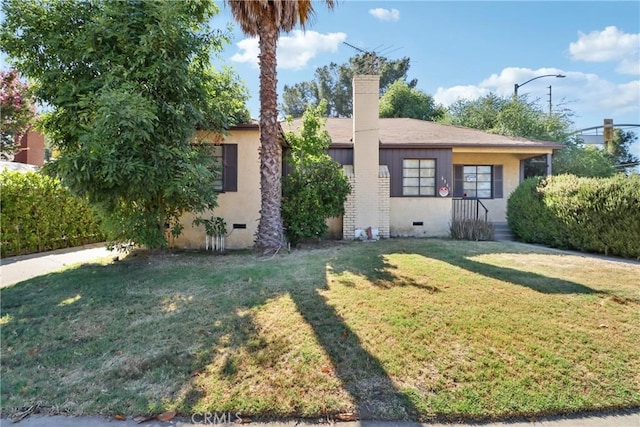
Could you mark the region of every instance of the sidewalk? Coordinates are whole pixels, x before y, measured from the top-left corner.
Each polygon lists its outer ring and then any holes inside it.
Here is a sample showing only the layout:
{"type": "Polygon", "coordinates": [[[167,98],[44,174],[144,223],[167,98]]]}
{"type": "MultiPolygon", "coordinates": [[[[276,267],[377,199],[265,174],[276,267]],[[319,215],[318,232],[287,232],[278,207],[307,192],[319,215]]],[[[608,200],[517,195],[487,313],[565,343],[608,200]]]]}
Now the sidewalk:
{"type": "MultiPolygon", "coordinates": [[[[583,417],[576,416],[566,417],[556,417],[529,422],[525,421],[464,424],[455,423],[449,424],[423,424],[410,422],[370,421],[343,422],[331,423],[325,420],[320,420],[316,423],[307,421],[297,421],[258,423],[250,423],[247,427],[319,427],[323,425],[341,427],[447,427],[456,426],[501,427],[640,427],[640,409],[634,412],[628,411],[617,415],[607,414],[599,414],[583,417]]],[[[98,417],[32,416],[21,421],[17,426],[34,427],[185,427],[214,425],[213,421],[205,423],[202,417],[196,418],[194,423],[189,420],[173,420],[169,422],[150,421],[138,423],[130,419],[123,421],[98,417]]],[[[0,427],[7,427],[14,424],[4,418],[0,423],[0,427]]],[[[217,424],[221,426],[231,427],[236,424],[217,424]]]]}
{"type": "Polygon", "coordinates": [[[34,254],[11,257],[0,259],[0,289],[31,278],[61,270],[66,267],[74,264],[90,262],[107,257],[114,257],[118,255],[118,251],[111,251],[107,250],[105,243],[99,243],[78,247],[61,249],[53,251],[34,254]]]}

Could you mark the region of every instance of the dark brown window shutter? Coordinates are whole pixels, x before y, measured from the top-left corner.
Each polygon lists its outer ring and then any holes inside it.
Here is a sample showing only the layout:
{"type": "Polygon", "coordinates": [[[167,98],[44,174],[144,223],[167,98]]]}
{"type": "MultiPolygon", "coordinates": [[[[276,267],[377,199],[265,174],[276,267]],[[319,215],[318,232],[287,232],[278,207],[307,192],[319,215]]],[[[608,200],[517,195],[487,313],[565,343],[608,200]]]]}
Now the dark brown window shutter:
{"type": "Polygon", "coordinates": [[[228,192],[237,192],[238,170],[238,148],[237,144],[223,144],[223,191],[228,192]]]}
{"type": "Polygon", "coordinates": [[[463,197],[464,191],[464,182],[463,165],[454,165],[454,184],[453,197],[463,197]]]}
{"type": "Polygon", "coordinates": [[[503,198],[503,165],[493,165],[493,198],[503,198]]]}

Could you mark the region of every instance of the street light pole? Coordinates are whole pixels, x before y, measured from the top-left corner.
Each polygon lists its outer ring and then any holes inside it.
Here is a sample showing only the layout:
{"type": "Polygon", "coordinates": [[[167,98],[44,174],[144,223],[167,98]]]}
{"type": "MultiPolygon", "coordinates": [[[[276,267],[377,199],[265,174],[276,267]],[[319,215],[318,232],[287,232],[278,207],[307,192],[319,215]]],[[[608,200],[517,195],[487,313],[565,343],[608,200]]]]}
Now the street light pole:
{"type": "Polygon", "coordinates": [[[518,95],[518,89],[523,86],[530,82],[541,78],[548,77],[565,78],[566,76],[562,74],[548,74],[544,75],[538,76],[528,80],[521,84],[516,83],[515,85],[514,83],[514,98],[517,99],[518,95]]]}

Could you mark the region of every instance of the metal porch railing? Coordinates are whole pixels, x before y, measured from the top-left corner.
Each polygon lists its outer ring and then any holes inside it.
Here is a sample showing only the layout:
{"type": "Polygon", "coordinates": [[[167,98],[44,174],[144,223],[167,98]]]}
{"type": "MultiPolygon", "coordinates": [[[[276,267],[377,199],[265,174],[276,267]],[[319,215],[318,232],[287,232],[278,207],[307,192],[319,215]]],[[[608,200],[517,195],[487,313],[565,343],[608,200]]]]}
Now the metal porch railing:
{"type": "Polygon", "coordinates": [[[483,220],[484,222],[488,222],[488,210],[480,199],[470,198],[452,198],[452,216],[453,220],[483,220]]]}

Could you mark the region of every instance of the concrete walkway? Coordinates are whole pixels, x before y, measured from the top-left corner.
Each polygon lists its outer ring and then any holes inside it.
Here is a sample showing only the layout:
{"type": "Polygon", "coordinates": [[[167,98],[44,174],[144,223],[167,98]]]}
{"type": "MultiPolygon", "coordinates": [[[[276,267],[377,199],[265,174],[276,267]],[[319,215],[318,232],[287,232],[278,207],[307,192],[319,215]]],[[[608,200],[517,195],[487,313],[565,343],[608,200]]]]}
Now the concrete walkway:
{"type": "Polygon", "coordinates": [[[75,264],[90,262],[98,260],[107,257],[114,257],[119,254],[115,251],[108,251],[105,243],[99,243],[79,247],[62,249],[53,251],[13,257],[8,257],[0,260],[0,288],[12,285],[24,280],[58,271],[75,264]]]}
{"type": "MultiPolygon", "coordinates": [[[[107,250],[105,244],[96,244],[75,248],[63,249],[50,252],[0,259],[0,287],[6,287],[31,278],[61,270],[71,265],[96,261],[106,257],[118,256],[117,252],[107,250]]],[[[518,427],[640,427],[640,408],[614,412],[559,417],[539,418],[533,421],[518,421],[462,424],[458,423],[448,424],[437,423],[429,424],[402,422],[363,421],[353,422],[339,422],[339,427],[436,427],[453,426],[518,427]]],[[[16,426],[35,427],[184,427],[214,425],[214,418],[205,423],[203,417],[196,417],[192,420],[177,418],[169,422],[150,421],[138,423],[131,418],[124,421],[100,417],[80,417],[30,415],[15,425],[10,419],[0,419],[0,427],[16,426]]],[[[324,424],[334,424],[321,420],[316,423],[304,421],[295,421],[264,423],[250,423],[255,427],[317,427],[324,424]]],[[[588,256],[592,255],[573,252],[553,250],[573,255],[588,256]]],[[[613,261],[628,262],[627,260],[614,259],[608,258],[613,261]]],[[[546,249],[537,245],[536,249],[546,249]]]]}
{"type": "MultiPolygon", "coordinates": [[[[305,421],[297,421],[258,423],[250,423],[247,427],[320,427],[324,425],[335,425],[339,427],[446,427],[457,426],[512,427],[640,427],[640,409],[634,412],[628,411],[618,414],[605,414],[586,416],[557,417],[532,421],[524,421],[460,424],[459,423],[445,424],[440,423],[432,424],[425,424],[406,422],[363,421],[334,423],[324,420],[320,420],[316,423],[305,421]]],[[[22,420],[17,426],[23,427],[185,427],[215,425],[212,417],[210,422],[204,422],[201,416],[195,417],[193,421],[189,419],[175,419],[170,422],[149,421],[138,423],[131,419],[123,421],[97,417],[33,416],[22,420]]],[[[7,427],[15,424],[3,418],[0,422],[0,427],[7,427]]],[[[223,424],[230,427],[236,424],[223,424]]]]}

